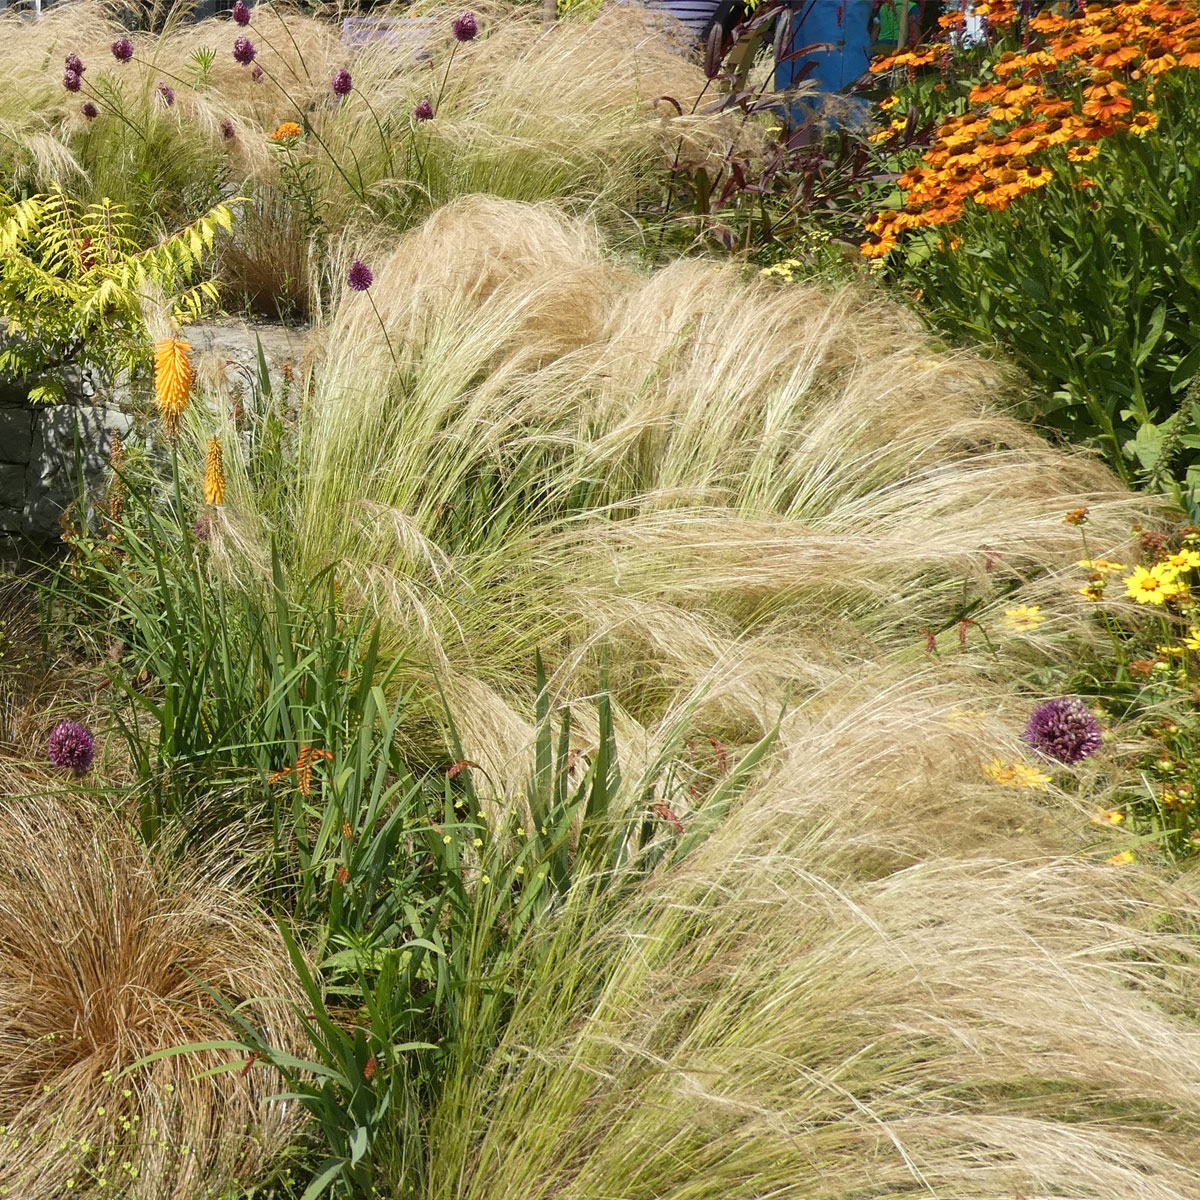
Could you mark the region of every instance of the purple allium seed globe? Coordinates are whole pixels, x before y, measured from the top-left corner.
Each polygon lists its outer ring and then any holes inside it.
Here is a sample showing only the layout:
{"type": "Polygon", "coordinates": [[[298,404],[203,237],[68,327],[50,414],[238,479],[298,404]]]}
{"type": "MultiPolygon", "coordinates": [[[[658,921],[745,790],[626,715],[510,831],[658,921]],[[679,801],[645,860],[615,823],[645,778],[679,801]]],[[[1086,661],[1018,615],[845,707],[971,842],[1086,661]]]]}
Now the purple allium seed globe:
{"type": "Polygon", "coordinates": [[[79,92],[81,87],[81,76],[76,72],[68,70],[64,73],[63,82],[64,88],[70,92],[75,93],[79,92]]]}
{"type": "Polygon", "coordinates": [[[223,139],[227,141],[235,139],[236,134],[235,127],[230,119],[226,118],[222,118],[219,124],[220,131],[223,139]]]}
{"type": "Polygon", "coordinates": [[[62,721],[56,725],[50,736],[47,749],[48,756],[54,767],[69,768],[76,776],[82,776],[92,765],[95,753],[95,745],[93,735],[82,725],[69,721],[62,721]]]}
{"type": "Polygon", "coordinates": [[[174,105],[175,101],[175,94],[174,89],[163,81],[158,81],[155,86],[156,92],[166,107],[170,107],[174,105]]]}
{"type": "Polygon", "coordinates": [[[71,53],[66,56],[65,63],[65,69],[78,75],[82,75],[86,69],[82,61],[77,54],[71,53]]]}
{"type": "Polygon", "coordinates": [[[265,73],[260,65],[255,65],[251,72],[251,78],[253,82],[258,83],[264,78],[265,73]]]}
{"type": "Polygon", "coordinates": [[[99,115],[99,111],[94,103],[90,101],[85,101],[81,107],[81,114],[89,121],[96,119],[99,115]]]}
{"type": "Polygon", "coordinates": [[[368,265],[361,260],[356,258],[353,262],[348,273],[348,284],[351,289],[357,292],[364,292],[369,289],[373,282],[373,273],[368,265]]]}
{"type": "Polygon", "coordinates": [[[118,62],[125,63],[129,62],[132,58],[134,54],[134,47],[130,40],[124,37],[120,37],[112,43],[111,50],[114,57],[118,62]]]}
{"type": "Polygon", "coordinates": [[[1100,723],[1079,698],[1061,697],[1043,702],[1034,709],[1023,737],[1028,744],[1046,756],[1068,765],[1072,765],[1095,753],[1102,744],[1100,723]]]}
{"type": "Polygon", "coordinates": [[[350,71],[346,69],[341,69],[335,73],[332,79],[331,86],[334,93],[340,98],[344,98],[349,95],[352,90],[353,85],[350,71]]]}
{"type": "Polygon", "coordinates": [[[416,107],[414,111],[414,116],[416,120],[421,121],[431,120],[435,114],[431,102],[427,99],[423,99],[416,107]]]}
{"type": "Polygon", "coordinates": [[[234,42],[232,52],[234,58],[240,65],[248,65],[254,61],[257,51],[252,41],[244,35],[239,35],[234,42]]]}
{"type": "Polygon", "coordinates": [[[211,535],[211,527],[207,516],[201,515],[195,522],[193,528],[194,535],[200,542],[209,542],[211,535]]]}
{"type": "Polygon", "coordinates": [[[231,12],[231,16],[235,23],[242,27],[246,26],[250,23],[251,15],[249,7],[241,0],[236,0],[231,12]]]}
{"type": "Polygon", "coordinates": [[[478,26],[475,15],[468,10],[455,19],[453,26],[453,33],[456,40],[460,42],[469,42],[477,36],[478,26]]]}

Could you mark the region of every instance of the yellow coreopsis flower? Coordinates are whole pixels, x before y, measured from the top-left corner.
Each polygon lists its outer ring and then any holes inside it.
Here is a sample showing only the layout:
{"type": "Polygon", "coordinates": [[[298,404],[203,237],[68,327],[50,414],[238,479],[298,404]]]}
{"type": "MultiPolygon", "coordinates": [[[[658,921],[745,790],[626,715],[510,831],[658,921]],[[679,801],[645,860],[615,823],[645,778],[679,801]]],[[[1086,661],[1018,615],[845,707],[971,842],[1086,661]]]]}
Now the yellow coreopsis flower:
{"type": "Polygon", "coordinates": [[[1041,613],[1040,606],[1027,606],[1023,605],[1004,611],[1004,622],[1007,628],[1014,630],[1031,630],[1036,628],[1046,620],[1045,615],[1041,613]]]}
{"type": "Polygon", "coordinates": [[[209,438],[206,465],[204,487],[205,504],[220,505],[224,503],[225,485],[225,477],[223,467],[221,439],[215,436],[209,438]]]}
{"type": "Polygon", "coordinates": [[[1177,571],[1165,564],[1158,564],[1153,568],[1148,570],[1143,567],[1136,567],[1131,575],[1125,577],[1126,595],[1139,603],[1160,605],[1180,592],[1180,587],[1176,580],[1177,571]]]}
{"type": "Polygon", "coordinates": [[[156,398],[162,419],[169,437],[173,440],[178,436],[180,421],[188,403],[192,380],[192,372],[190,360],[191,344],[177,338],[166,338],[157,342],[155,348],[155,370],[154,377],[156,398]]]}

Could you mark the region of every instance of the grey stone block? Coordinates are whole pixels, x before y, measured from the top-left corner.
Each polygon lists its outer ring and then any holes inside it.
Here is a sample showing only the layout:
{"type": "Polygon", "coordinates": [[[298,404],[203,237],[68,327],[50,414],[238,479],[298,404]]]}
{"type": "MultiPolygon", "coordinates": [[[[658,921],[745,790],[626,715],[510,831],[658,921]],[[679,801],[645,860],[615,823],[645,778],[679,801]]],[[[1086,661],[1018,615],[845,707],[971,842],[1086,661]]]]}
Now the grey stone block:
{"type": "Polygon", "coordinates": [[[27,409],[0,409],[0,462],[13,463],[25,463],[29,461],[32,444],[33,413],[27,409]]]}
{"type": "Polygon", "coordinates": [[[25,485],[26,469],[19,465],[0,465],[0,508],[21,509],[25,502],[25,485]]]}
{"type": "Polygon", "coordinates": [[[23,521],[22,512],[16,509],[0,508],[0,534],[16,534],[21,532],[23,521]]]}

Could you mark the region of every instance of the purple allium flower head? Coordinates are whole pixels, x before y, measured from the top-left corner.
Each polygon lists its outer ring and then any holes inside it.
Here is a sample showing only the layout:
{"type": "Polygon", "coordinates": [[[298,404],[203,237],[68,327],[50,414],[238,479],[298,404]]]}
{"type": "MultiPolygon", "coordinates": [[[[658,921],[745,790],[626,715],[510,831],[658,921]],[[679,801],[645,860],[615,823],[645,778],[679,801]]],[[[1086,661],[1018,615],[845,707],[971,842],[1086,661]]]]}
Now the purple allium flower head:
{"type": "Polygon", "coordinates": [[[124,37],[120,37],[112,43],[111,50],[114,57],[121,63],[126,63],[131,60],[134,54],[134,47],[130,40],[124,37]]]}
{"type": "Polygon", "coordinates": [[[95,751],[94,737],[85,727],[74,722],[62,721],[53,729],[48,742],[47,753],[52,764],[57,767],[70,769],[78,776],[83,776],[93,763],[95,751]]]}
{"type": "Polygon", "coordinates": [[[193,531],[194,535],[200,542],[209,542],[211,535],[211,527],[207,516],[202,515],[194,522],[193,531]]]}
{"type": "Polygon", "coordinates": [[[82,61],[76,53],[70,53],[66,56],[65,63],[65,70],[82,75],[86,69],[82,61]]]}
{"type": "Polygon", "coordinates": [[[1095,753],[1101,746],[1101,728],[1099,722],[1079,698],[1061,697],[1043,702],[1034,709],[1023,737],[1028,744],[1043,754],[1065,764],[1072,765],[1095,753]]]}
{"type": "Polygon", "coordinates": [[[331,86],[334,93],[340,98],[345,98],[353,90],[352,77],[350,71],[346,69],[341,69],[335,73],[332,79],[331,86]]]}
{"type": "Polygon", "coordinates": [[[246,26],[250,23],[251,15],[249,7],[241,0],[236,0],[231,12],[231,16],[235,23],[242,27],[246,26]]]}
{"type": "Polygon", "coordinates": [[[454,21],[453,32],[455,39],[460,42],[469,42],[477,36],[478,26],[475,15],[468,11],[463,13],[454,21]]]}
{"type": "Polygon", "coordinates": [[[174,105],[175,101],[175,94],[174,90],[171,86],[160,80],[156,83],[155,88],[156,92],[166,107],[170,107],[174,105]]]}
{"type": "Polygon", "coordinates": [[[253,82],[258,83],[264,78],[265,73],[260,65],[255,65],[251,72],[251,78],[253,82]]]}
{"type": "Polygon", "coordinates": [[[242,65],[248,65],[255,60],[257,51],[252,41],[244,35],[239,35],[235,40],[233,45],[232,54],[235,60],[242,65]]]}
{"type": "Polygon", "coordinates": [[[235,139],[236,134],[235,127],[230,119],[226,118],[222,118],[219,124],[220,131],[223,139],[227,141],[235,139]]]}
{"type": "Polygon", "coordinates": [[[89,121],[96,119],[99,115],[99,111],[94,103],[90,101],[85,101],[81,107],[81,114],[89,121]]]}
{"type": "Polygon", "coordinates": [[[373,282],[374,277],[370,267],[359,259],[355,259],[348,272],[348,283],[350,288],[357,292],[363,292],[369,289],[373,282]]]}
{"type": "Polygon", "coordinates": [[[431,102],[427,99],[423,99],[416,107],[414,111],[414,116],[417,121],[426,121],[432,119],[434,115],[434,111],[431,102]]]}
{"type": "Polygon", "coordinates": [[[79,92],[81,87],[81,76],[76,72],[69,70],[64,73],[63,82],[64,88],[70,92],[75,93],[79,92]]]}

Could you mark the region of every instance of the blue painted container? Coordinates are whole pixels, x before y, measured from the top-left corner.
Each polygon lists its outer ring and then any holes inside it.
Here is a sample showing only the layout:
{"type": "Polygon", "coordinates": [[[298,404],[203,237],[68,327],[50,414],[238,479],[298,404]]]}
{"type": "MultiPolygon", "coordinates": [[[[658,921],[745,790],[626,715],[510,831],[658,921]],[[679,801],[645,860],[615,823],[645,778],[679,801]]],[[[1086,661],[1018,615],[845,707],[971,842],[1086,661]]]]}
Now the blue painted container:
{"type": "Polygon", "coordinates": [[[790,86],[809,62],[816,64],[804,78],[815,82],[822,93],[833,93],[843,90],[867,71],[870,59],[869,25],[873,0],[799,0],[792,12],[793,34],[788,52],[816,43],[829,43],[831,48],[788,60],[785,56],[777,64],[775,74],[775,90],[783,90],[790,86]]]}

